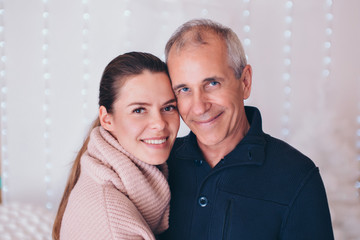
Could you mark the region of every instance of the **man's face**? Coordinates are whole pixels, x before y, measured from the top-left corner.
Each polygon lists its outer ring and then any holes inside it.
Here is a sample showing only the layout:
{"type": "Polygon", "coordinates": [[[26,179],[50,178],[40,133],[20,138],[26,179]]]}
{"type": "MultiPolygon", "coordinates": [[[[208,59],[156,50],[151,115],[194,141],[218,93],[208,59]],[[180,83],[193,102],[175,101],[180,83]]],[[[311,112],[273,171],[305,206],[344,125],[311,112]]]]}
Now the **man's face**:
{"type": "Polygon", "coordinates": [[[232,143],[232,141],[238,141],[238,134],[244,131],[243,126],[244,121],[247,121],[245,116],[243,100],[249,97],[251,86],[251,69],[249,65],[244,69],[243,74],[240,79],[236,79],[233,69],[229,66],[227,58],[227,49],[225,43],[217,38],[214,37],[207,40],[208,44],[199,46],[190,45],[179,51],[173,47],[170,51],[168,58],[168,65],[174,91],[177,98],[179,113],[184,121],[197,137],[199,143],[207,146],[211,146],[232,143]]]}

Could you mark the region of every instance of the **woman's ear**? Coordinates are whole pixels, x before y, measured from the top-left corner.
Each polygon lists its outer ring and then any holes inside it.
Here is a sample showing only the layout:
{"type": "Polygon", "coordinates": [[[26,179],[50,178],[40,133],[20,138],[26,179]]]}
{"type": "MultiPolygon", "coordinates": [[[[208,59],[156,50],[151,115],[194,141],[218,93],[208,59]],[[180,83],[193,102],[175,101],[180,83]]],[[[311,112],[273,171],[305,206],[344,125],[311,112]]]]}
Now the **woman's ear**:
{"type": "Polygon", "coordinates": [[[113,129],[113,122],[112,115],[108,113],[105,107],[104,106],[100,106],[99,111],[99,118],[101,126],[105,129],[109,131],[112,131],[113,129]]]}

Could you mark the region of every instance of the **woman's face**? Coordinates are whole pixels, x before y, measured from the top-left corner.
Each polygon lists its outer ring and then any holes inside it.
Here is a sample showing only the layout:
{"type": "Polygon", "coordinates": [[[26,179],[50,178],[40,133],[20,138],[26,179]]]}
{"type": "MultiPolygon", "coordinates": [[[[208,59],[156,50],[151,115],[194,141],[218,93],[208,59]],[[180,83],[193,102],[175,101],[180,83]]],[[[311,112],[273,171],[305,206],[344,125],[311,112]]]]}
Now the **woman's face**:
{"type": "MultiPolygon", "coordinates": [[[[168,76],[164,73],[153,73],[149,71],[144,71],[143,73],[129,78],[121,88],[118,99],[113,103],[113,113],[107,114],[110,125],[103,126],[111,133],[126,150],[142,161],[154,165],[163,164],[167,159],[176,137],[180,122],[175,99],[168,76]]],[[[102,111],[100,108],[100,117],[102,111]]]]}

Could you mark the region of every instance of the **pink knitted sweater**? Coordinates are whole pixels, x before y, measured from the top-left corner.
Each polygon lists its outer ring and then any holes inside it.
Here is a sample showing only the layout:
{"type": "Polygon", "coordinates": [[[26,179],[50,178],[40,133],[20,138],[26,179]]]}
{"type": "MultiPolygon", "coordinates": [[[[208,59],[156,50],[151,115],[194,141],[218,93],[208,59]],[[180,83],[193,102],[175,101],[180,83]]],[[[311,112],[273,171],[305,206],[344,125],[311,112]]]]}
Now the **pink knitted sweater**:
{"type": "Polygon", "coordinates": [[[77,183],[71,193],[63,218],[59,237],[64,240],[74,239],[78,240],[125,239],[138,239],[155,240],[154,235],[162,232],[168,228],[170,192],[167,180],[167,165],[153,166],[140,161],[122,148],[114,137],[100,126],[92,131],[88,145],[88,149],[81,158],[81,173],[77,183]]]}

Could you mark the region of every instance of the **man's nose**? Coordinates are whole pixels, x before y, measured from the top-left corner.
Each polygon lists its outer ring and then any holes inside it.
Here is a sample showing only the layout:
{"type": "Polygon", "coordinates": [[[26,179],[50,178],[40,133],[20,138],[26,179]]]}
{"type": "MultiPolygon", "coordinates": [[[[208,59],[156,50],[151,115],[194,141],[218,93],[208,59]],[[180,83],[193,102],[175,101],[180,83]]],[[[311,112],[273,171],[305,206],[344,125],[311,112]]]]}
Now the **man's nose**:
{"type": "Polygon", "coordinates": [[[197,115],[200,115],[206,112],[207,112],[210,107],[211,104],[209,102],[206,94],[202,92],[198,92],[197,94],[194,94],[191,104],[192,111],[197,115]]]}

